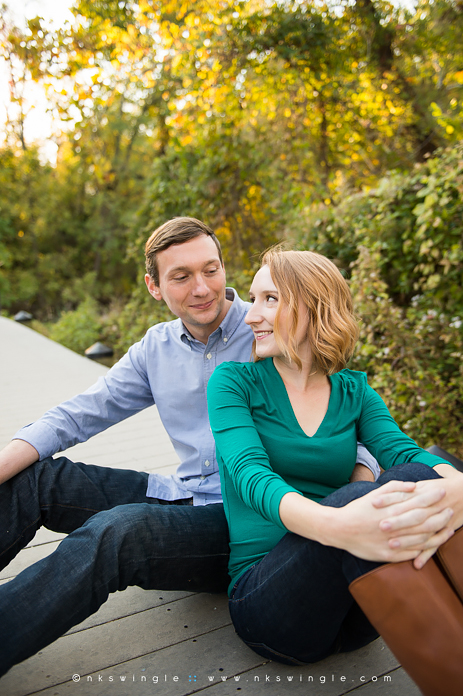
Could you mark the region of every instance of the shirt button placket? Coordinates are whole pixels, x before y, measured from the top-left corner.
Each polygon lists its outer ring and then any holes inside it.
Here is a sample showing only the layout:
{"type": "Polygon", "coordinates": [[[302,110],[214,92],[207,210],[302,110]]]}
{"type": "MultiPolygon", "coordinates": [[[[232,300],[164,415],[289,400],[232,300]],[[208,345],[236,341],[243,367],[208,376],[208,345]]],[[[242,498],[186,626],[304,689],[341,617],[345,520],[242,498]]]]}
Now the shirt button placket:
{"type": "MultiPolygon", "coordinates": [[[[211,428],[210,430],[210,442],[203,442],[202,454],[202,470],[203,476],[199,477],[203,480],[211,474],[211,465],[214,461],[212,455],[215,450],[215,443],[213,438],[211,428]]],[[[215,355],[216,357],[216,351],[212,352],[210,349],[209,352],[205,353],[205,359],[204,363],[206,383],[211,376],[216,364],[215,355]]]]}

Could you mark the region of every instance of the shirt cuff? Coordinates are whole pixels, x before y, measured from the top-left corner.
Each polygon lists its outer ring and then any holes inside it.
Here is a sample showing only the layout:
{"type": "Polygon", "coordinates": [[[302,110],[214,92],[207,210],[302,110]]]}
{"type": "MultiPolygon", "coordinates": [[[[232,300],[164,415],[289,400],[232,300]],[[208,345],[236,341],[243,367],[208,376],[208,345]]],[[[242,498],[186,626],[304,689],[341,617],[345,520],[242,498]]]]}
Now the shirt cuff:
{"type": "Polygon", "coordinates": [[[53,455],[57,452],[61,450],[60,443],[54,431],[47,424],[37,421],[22,428],[11,438],[22,440],[28,443],[36,449],[39,455],[40,460],[53,455]]]}
{"type": "Polygon", "coordinates": [[[380,469],[379,465],[377,461],[366,448],[363,444],[358,442],[357,445],[357,455],[356,462],[361,464],[365,466],[371,470],[374,476],[375,480],[379,477],[380,473],[380,469]]]}

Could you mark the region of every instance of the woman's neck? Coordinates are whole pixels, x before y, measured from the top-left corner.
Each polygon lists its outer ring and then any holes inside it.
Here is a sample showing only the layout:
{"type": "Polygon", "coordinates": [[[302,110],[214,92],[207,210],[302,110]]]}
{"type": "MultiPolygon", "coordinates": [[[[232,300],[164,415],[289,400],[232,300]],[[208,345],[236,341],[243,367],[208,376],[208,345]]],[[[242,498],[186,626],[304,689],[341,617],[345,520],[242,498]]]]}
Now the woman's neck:
{"type": "Polygon", "coordinates": [[[302,392],[310,390],[315,385],[326,381],[326,376],[317,371],[311,358],[302,361],[302,367],[301,369],[293,362],[281,357],[274,357],[273,360],[274,365],[285,385],[302,392]]]}

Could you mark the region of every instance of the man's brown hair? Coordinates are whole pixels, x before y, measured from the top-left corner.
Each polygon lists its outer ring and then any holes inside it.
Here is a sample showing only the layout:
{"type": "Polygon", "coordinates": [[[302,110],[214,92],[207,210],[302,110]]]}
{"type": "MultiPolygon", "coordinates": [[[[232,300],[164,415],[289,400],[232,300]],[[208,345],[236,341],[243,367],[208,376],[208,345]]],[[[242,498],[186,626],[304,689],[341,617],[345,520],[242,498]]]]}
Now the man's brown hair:
{"type": "Polygon", "coordinates": [[[157,260],[157,254],[173,245],[182,244],[203,234],[211,237],[217,248],[221,264],[223,265],[223,261],[220,243],[213,231],[204,223],[194,218],[186,217],[177,217],[168,221],[156,229],[150,236],[145,245],[146,270],[154,282],[156,286],[159,286],[159,274],[157,260]]]}

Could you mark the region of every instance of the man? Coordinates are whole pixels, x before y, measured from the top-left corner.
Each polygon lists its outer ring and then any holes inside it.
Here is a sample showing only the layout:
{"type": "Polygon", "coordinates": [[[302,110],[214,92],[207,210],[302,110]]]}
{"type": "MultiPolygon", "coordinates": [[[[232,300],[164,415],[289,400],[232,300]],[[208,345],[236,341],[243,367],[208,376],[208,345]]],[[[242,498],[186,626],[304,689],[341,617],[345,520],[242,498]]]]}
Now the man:
{"type": "MultiPolygon", "coordinates": [[[[0,587],[0,619],[5,640],[0,647],[0,676],[14,664],[30,656],[98,609],[110,593],[134,584],[146,589],[209,591],[225,591],[228,584],[228,531],[221,501],[219,475],[207,413],[206,384],[216,365],[226,360],[249,361],[253,335],[243,320],[249,306],[225,285],[225,272],[219,242],[207,225],[190,218],[178,218],[165,223],[152,234],[146,245],[147,289],[156,300],[163,300],[179,319],[154,326],[94,387],[47,412],[39,421],[21,429],[0,455],[0,568],[4,567],[32,538],[40,526],[69,534],[51,555],[23,571],[16,578],[0,587]],[[91,436],[149,406],[156,402],[161,418],[181,461],[175,477],[73,463],[63,457],[52,459],[51,455],[91,436]]],[[[374,468],[376,464],[366,452],[364,461],[374,468]]],[[[362,478],[373,477],[362,465],[362,478]]]]}

